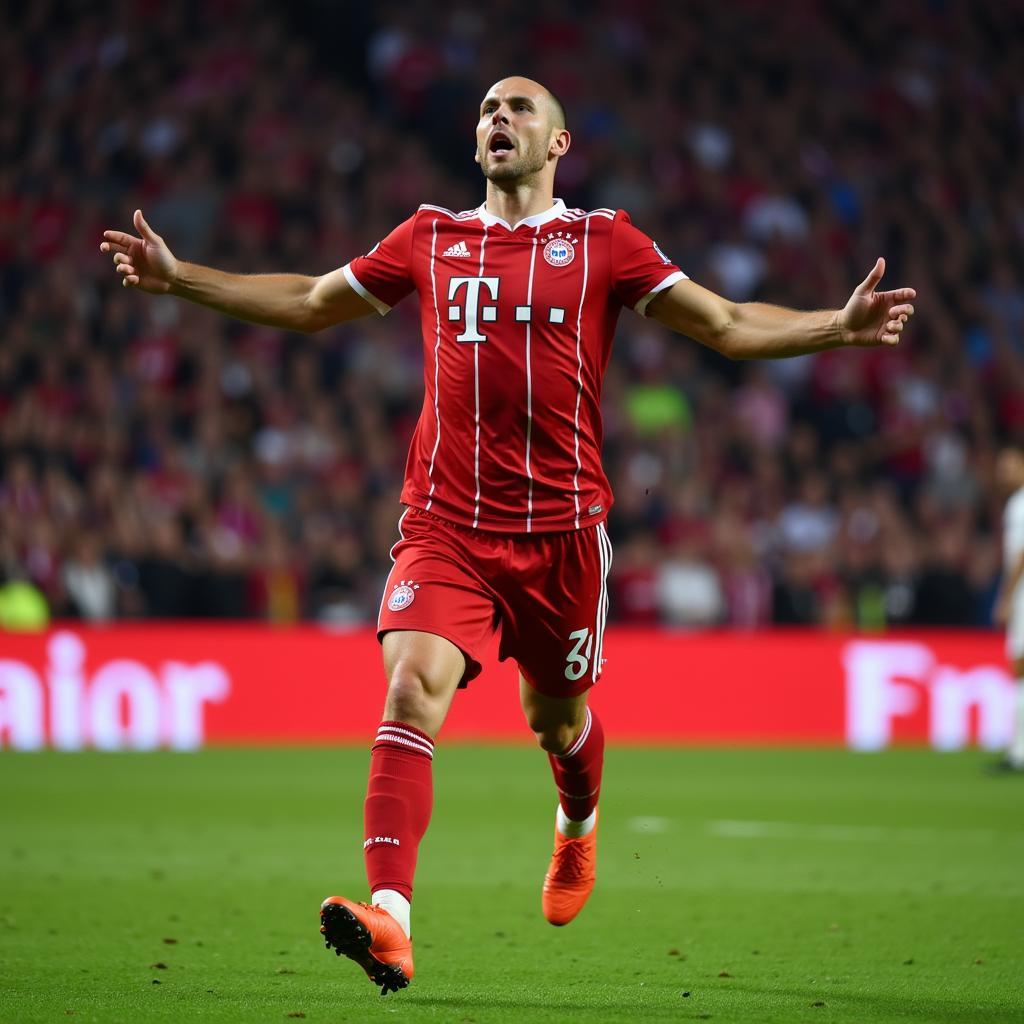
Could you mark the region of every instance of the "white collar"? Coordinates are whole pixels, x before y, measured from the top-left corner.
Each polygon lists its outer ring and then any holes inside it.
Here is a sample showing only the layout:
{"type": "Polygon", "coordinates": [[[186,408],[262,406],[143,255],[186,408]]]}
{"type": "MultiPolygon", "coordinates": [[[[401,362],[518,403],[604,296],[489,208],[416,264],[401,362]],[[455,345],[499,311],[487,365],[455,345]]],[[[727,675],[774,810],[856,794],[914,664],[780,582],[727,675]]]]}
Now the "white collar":
{"type": "Polygon", "coordinates": [[[515,231],[522,226],[534,227],[539,226],[561,215],[567,209],[562,199],[556,199],[553,206],[547,210],[520,220],[514,226],[510,226],[506,221],[487,211],[485,202],[478,208],[477,214],[486,226],[500,225],[511,231],[515,231]]]}

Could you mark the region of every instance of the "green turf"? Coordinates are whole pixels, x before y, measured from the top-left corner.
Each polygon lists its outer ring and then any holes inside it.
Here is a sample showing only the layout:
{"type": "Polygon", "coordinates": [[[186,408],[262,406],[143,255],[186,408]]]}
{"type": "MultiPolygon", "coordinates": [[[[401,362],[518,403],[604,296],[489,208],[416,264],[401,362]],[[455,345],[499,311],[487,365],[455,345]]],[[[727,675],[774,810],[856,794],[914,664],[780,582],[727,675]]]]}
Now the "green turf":
{"type": "Polygon", "coordinates": [[[556,1022],[649,1021],[1024,1021],[1024,778],[987,776],[984,756],[902,751],[870,756],[831,751],[610,750],[607,758],[598,889],[580,920],[555,930],[539,916],[539,887],[549,853],[553,801],[545,759],[529,748],[441,748],[436,761],[437,798],[433,826],[422,851],[415,914],[417,976],[409,990],[381,999],[355,966],[324,951],[317,933],[316,906],[329,893],[363,896],[360,813],[367,757],[363,750],[209,751],[192,755],[1,755],[0,771],[0,1021],[286,1021],[556,1022]]]}

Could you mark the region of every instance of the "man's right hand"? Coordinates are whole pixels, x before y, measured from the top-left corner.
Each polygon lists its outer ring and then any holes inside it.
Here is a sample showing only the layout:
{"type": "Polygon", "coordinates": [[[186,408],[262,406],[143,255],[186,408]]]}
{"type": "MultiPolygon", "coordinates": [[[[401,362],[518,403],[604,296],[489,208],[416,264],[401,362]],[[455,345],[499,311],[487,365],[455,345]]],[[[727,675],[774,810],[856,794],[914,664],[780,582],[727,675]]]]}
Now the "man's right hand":
{"type": "Polygon", "coordinates": [[[116,272],[120,275],[124,286],[155,294],[172,293],[176,296],[245,321],[262,324],[288,331],[312,332],[373,313],[375,305],[356,290],[348,280],[344,266],[318,277],[296,274],[235,274],[176,259],[162,238],[151,229],[140,210],[135,210],[133,221],[140,238],[114,229],[104,231],[100,251],[112,254],[116,272]]]}
{"type": "Polygon", "coordinates": [[[139,210],[135,210],[133,224],[141,237],[114,230],[105,230],[100,248],[101,252],[112,253],[116,272],[121,275],[123,286],[136,288],[154,294],[163,294],[170,291],[177,276],[178,263],[163,239],[152,230],[139,210]]]}

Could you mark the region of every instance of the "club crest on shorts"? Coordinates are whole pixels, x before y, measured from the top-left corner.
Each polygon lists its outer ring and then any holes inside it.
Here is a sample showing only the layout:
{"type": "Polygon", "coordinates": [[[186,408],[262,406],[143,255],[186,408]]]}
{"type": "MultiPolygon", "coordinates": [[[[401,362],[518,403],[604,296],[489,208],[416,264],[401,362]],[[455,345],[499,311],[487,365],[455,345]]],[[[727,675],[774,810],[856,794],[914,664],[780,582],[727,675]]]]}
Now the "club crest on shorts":
{"type": "Polygon", "coordinates": [[[545,245],[543,251],[543,257],[548,264],[555,267],[561,267],[570,264],[575,257],[575,249],[572,241],[567,237],[553,237],[545,245]]]}
{"type": "Polygon", "coordinates": [[[412,580],[407,581],[403,580],[396,584],[387,601],[387,608],[394,612],[402,611],[410,606],[415,598],[415,591],[419,589],[419,585],[415,584],[412,580]]]}

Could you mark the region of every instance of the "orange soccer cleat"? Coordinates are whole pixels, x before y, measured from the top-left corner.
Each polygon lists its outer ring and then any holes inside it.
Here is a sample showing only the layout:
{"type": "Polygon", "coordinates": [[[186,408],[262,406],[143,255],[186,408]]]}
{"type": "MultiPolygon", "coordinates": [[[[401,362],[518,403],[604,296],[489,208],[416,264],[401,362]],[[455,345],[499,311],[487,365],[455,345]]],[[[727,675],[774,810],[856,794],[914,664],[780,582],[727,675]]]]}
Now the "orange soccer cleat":
{"type": "Polygon", "coordinates": [[[556,829],[554,850],[549,868],[544,880],[542,892],[542,907],[545,918],[553,925],[562,926],[571,922],[583,907],[592,891],[596,878],[596,838],[597,826],[595,822],[594,829],[582,838],[567,838],[556,829]]]}
{"type": "Polygon", "coordinates": [[[332,896],[322,902],[320,912],[321,924],[320,931],[324,936],[327,948],[334,947],[336,955],[344,955],[361,966],[372,981],[381,987],[381,995],[407,987],[414,972],[411,941],[397,921],[381,907],[332,896]]]}

